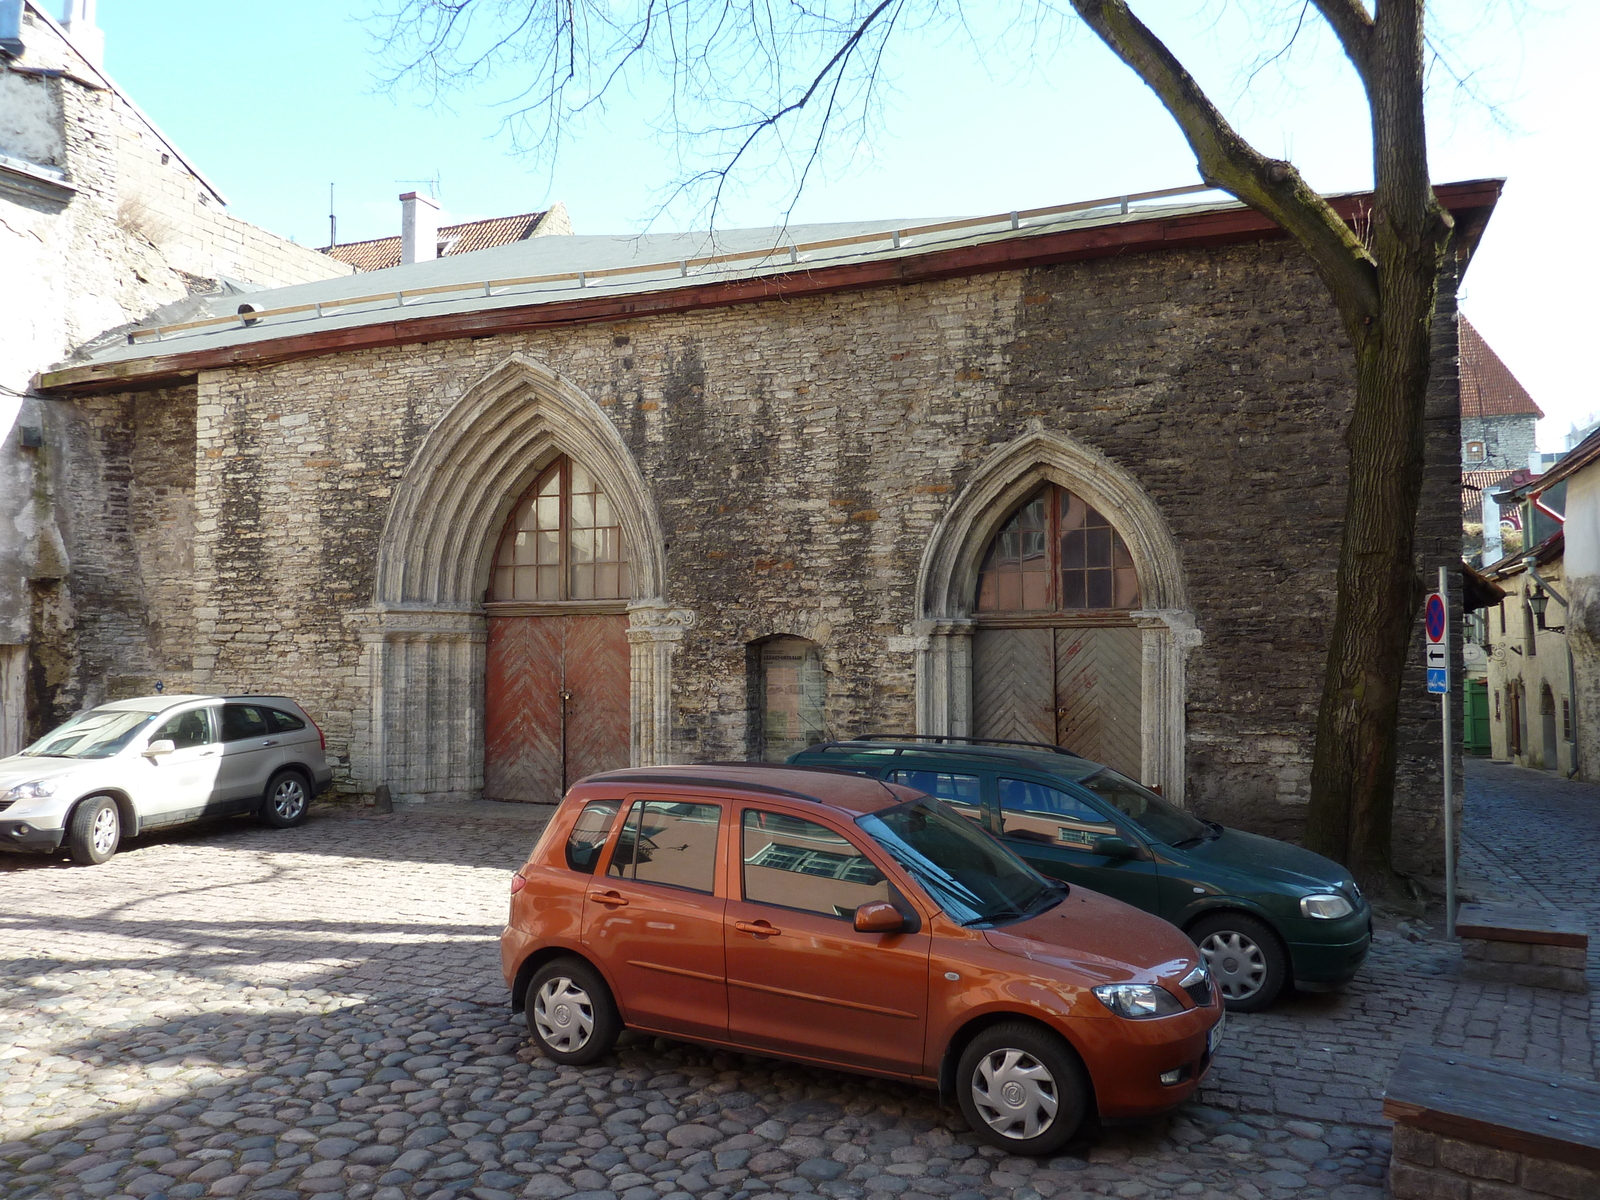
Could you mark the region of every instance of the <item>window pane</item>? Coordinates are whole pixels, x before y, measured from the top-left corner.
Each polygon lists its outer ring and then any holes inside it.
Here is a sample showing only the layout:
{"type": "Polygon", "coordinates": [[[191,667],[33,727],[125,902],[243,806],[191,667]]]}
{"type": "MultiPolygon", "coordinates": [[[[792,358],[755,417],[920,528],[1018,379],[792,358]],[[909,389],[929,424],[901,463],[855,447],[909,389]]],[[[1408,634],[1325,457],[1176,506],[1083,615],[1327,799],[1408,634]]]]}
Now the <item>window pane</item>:
{"type": "Polygon", "coordinates": [[[1086,571],[1086,600],[1085,607],[1093,609],[1111,608],[1113,599],[1112,572],[1108,569],[1086,571]]]}
{"type": "Polygon", "coordinates": [[[537,542],[537,561],[542,565],[558,564],[560,551],[559,542],[559,533],[553,530],[539,532],[533,535],[537,542]]]}
{"type": "Polygon", "coordinates": [[[622,803],[619,799],[588,802],[580,814],[569,836],[566,847],[566,861],[569,868],[592,875],[600,853],[608,838],[622,803]]]}
{"type": "Polygon", "coordinates": [[[1086,565],[1086,543],[1084,530],[1074,529],[1063,533],[1061,540],[1061,564],[1063,568],[1081,568],[1086,565]]]}
{"type": "Polygon", "coordinates": [[[197,709],[172,717],[158,729],[149,735],[149,742],[165,739],[172,740],[178,750],[208,744],[213,740],[211,726],[210,709],[197,709]]]}
{"type": "Polygon", "coordinates": [[[608,872],[611,876],[711,893],[714,889],[716,854],[721,808],[716,805],[659,801],[635,801],[614,851],[608,872]]]}
{"type": "Polygon", "coordinates": [[[618,558],[619,529],[611,528],[598,528],[593,532],[594,552],[594,559],[599,562],[615,562],[618,558]]]}
{"type": "Polygon", "coordinates": [[[596,598],[617,598],[621,595],[618,590],[618,566],[614,564],[597,565],[594,569],[595,576],[594,587],[596,598]]]}
{"type": "Polygon", "coordinates": [[[1140,595],[1136,572],[1131,568],[1120,568],[1115,571],[1114,597],[1112,607],[1123,609],[1132,609],[1140,607],[1140,595]]]}
{"type": "Polygon", "coordinates": [[[254,706],[227,704],[222,708],[222,740],[226,742],[266,736],[268,729],[262,710],[254,706]]]}
{"type": "Polygon", "coordinates": [[[1062,580],[1060,600],[1060,608],[1070,610],[1086,608],[1086,572],[1081,570],[1062,571],[1062,580]]]}
{"type": "Polygon", "coordinates": [[[547,496],[541,495],[537,501],[536,516],[536,527],[540,529],[553,530],[559,528],[559,498],[555,496],[547,496]]]}
{"type": "Polygon", "coordinates": [[[620,524],[613,516],[608,498],[602,491],[594,496],[594,523],[598,526],[610,526],[620,524]]]}
{"type": "Polygon", "coordinates": [[[571,571],[571,599],[594,599],[594,568],[590,565],[574,565],[571,571]]]}
{"type": "Polygon", "coordinates": [[[558,496],[560,488],[560,473],[559,468],[552,468],[544,478],[539,488],[538,496],[558,496]]]}
{"type": "Polygon", "coordinates": [[[1087,542],[1086,565],[1097,568],[1104,568],[1111,566],[1111,544],[1112,532],[1108,526],[1086,529],[1087,542]]]}
{"type": "Polygon", "coordinates": [[[537,571],[537,584],[531,596],[524,597],[519,595],[518,599],[525,598],[544,600],[560,600],[560,569],[556,566],[538,566],[537,571]]]}
{"type": "Polygon", "coordinates": [[[898,770],[889,775],[889,781],[920,790],[943,800],[965,816],[976,820],[980,817],[981,803],[980,778],[974,775],[918,770],[898,770]]]}
{"type": "Polygon", "coordinates": [[[288,713],[273,709],[266,709],[265,713],[271,726],[278,732],[291,732],[305,729],[305,722],[298,717],[288,713]]]}
{"type": "Polygon", "coordinates": [[[631,598],[631,574],[630,569],[626,563],[621,563],[618,568],[618,581],[616,594],[617,598],[631,598]]]}
{"type": "Polygon", "coordinates": [[[525,531],[519,531],[515,536],[512,543],[512,562],[519,565],[530,565],[535,562],[536,544],[535,540],[539,535],[525,531]]]}
{"type": "Polygon", "coordinates": [[[571,467],[571,490],[575,493],[587,493],[595,491],[590,474],[579,464],[574,462],[571,467]]]}
{"type": "Polygon", "coordinates": [[[786,815],[747,809],[743,816],[744,898],[750,902],[774,905],[849,919],[861,904],[890,898],[889,883],[879,870],[848,839],[818,823],[786,815]]]}
{"type": "Polygon", "coordinates": [[[594,531],[587,529],[580,529],[574,528],[569,536],[569,545],[570,561],[574,563],[587,563],[593,561],[594,531]]]}
{"type": "Polygon", "coordinates": [[[1002,778],[999,782],[1002,823],[1005,836],[1031,841],[1083,848],[1091,846],[1096,837],[1115,835],[1116,826],[1091,805],[1061,790],[1037,783],[1002,778]]]}
{"type": "Polygon", "coordinates": [[[1025,610],[1040,610],[1048,607],[1048,575],[1042,571],[1031,571],[1021,575],[1022,591],[1020,607],[1025,610]]]}
{"type": "Polygon", "coordinates": [[[592,495],[575,492],[571,498],[570,509],[570,523],[574,530],[592,528],[595,523],[594,518],[594,507],[592,495]]]}

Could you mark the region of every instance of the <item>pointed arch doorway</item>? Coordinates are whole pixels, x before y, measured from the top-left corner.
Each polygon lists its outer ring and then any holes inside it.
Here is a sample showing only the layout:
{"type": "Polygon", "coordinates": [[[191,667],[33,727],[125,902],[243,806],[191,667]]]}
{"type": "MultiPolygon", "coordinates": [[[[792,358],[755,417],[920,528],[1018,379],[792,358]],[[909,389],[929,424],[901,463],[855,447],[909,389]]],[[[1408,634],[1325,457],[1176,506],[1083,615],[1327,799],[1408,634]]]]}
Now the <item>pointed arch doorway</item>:
{"type": "Polygon", "coordinates": [[[1141,606],[1137,570],[1124,540],[1107,519],[1075,492],[1047,482],[1023,502],[991,540],[982,559],[974,608],[973,673],[973,720],[975,736],[1056,744],[1136,778],[1143,774],[1143,636],[1131,614],[1141,606]]]}
{"type": "Polygon", "coordinates": [[[632,587],[627,541],[618,515],[605,491],[582,465],[562,454],[549,464],[513,507],[497,546],[485,610],[488,625],[485,683],[484,796],[488,799],[554,803],[577,778],[629,764],[630,704],[630,654],[627,607],[632,587]]]}

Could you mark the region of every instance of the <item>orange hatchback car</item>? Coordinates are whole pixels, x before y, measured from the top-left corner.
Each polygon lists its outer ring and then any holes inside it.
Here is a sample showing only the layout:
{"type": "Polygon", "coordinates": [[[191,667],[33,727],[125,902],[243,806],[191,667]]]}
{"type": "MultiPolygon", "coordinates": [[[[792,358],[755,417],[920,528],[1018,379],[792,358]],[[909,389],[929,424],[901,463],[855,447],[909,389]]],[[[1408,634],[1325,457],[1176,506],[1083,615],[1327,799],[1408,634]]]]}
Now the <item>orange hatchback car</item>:
{"type": "Polygon", "coordinates": [[[623,1028],[929,1085],[956,1099],[973,1128],[993,1144],[1018,1154],[1046,1154],[1065,1144],[1092,1110],[1106,1117],[1148,1116],[1179,1104],[1194,1091],[1209,1066],[1223,1022],[1221,1003],[1193,944],[1172,925],[1119,901],[1044,878],[955,809],[912,789],[823,769],[740,764],[629,769],[591,777],[573,786],[513,883],[510,921],[502,936],[503,966],[513,999],[545,1054],[562,1064],[588,1063],[609,1051],[623,1028]]]}

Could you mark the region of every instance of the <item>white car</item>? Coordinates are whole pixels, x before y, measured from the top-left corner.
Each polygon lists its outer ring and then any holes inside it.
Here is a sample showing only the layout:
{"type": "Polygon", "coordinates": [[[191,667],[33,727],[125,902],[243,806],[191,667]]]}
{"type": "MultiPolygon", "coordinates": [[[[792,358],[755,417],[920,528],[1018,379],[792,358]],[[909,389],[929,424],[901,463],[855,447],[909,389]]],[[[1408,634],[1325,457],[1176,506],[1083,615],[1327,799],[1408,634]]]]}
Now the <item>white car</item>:
{"type": "Polygon", "coordinates": [[[123,837],[204,818],[250,813],[279,828],[303,822],[311,800],[332,782],[322,732],[300,706],[284,696],[148,696],[114,702],[80,713],[18,754],[0,761],[0,850],[53,853],[65,845],[76,863],[101,864],[114,855],[123,837]]]}

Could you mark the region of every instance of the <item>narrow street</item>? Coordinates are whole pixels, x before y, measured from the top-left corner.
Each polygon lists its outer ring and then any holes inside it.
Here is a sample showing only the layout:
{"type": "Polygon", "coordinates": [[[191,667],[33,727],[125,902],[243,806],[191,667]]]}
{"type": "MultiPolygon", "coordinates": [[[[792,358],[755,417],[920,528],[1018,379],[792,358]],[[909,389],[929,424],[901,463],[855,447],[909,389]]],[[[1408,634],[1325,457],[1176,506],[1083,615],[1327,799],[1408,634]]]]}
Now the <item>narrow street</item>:
{"type": "MultiPolygon", "coordinates": [[[[15,856],[0,859],[6,1045],[0,1053],[0,1190],[7,1196],[281,1200],[513,1200],[728,1200],[813,1192],[843,1200],[1117,1197],[1376,1200],[1383,1195],[1389,1141],[1379,1107],[1387,1074],[1406,1043],[1438,1044],[1594,1078],[1591,998],[1456,979],[1457,953],[1434,928],[1384,921],[1367,970],[1345,993],[1294,996],[1269,1013],[1232,1018],[1217,1067],[1198,1101],[1173,1118],[1099,1132],[1059,1158],[1035,1163],[979,1146],[956,1113],[915,1088],[636,1037],[594,1068],[561,1068],[536,1057],[506,1005],[496,952],[508,874],[533,842],[548,809],[481,803],[412,809],[388,817],[319,809],[306,827],[278,832],[240,821],[145,839],[99,869],[15,856]]],[[[1517,768],[1469,762],[1463,889],[1476,897],[1568,909],[1600,925],[1600,789],[1517,768]]]]}

